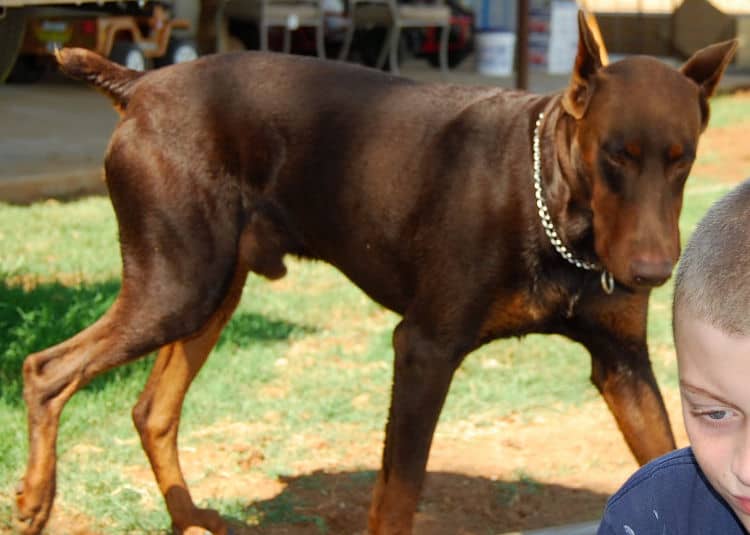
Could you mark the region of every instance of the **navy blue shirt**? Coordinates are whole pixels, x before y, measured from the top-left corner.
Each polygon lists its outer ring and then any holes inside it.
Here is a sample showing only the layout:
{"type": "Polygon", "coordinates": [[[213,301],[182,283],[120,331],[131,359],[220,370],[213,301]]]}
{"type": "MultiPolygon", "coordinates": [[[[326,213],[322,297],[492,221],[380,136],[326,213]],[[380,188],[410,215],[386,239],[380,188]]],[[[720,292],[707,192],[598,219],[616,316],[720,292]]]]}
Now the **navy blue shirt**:
{"type": "Polygon", "coordinates": [[[714,491],[700,469],[690,447],[672,452],[649,463],[638,470],[608,502],[597,535],[747,535],[746,531],[722,497],[714,491]]]}

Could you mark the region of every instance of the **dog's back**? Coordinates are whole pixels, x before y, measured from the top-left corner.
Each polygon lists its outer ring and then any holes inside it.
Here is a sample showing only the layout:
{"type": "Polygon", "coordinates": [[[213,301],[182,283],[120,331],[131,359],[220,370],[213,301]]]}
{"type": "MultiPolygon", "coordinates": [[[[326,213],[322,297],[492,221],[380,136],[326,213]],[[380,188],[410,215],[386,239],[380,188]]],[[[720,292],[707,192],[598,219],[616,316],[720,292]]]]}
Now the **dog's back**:
{"type": "MultiPolygon", "coordinates": [[[[101,89],[113,99],[124,117],[112,138],[107,159],[109,170],[133,161],[133,154],[148,152],[168,170],[162,173],[162,181],[190,181],[192,202],[199,202],[191,188],[206,189],[218,178],[236,189],[241,211],[264,219],[264,234],[275,234],[285,252],[322,259],[338,267],[380,303],[401,313],[414,292],[417,277],[415,259],[425,262],[434,251],[418,250],[422,231],[440,229],[449,250],[453,234],[461,247],[469,225],[485,226],[475,201],[477,196],[507,201],[503,214],[519,206],[504,172],[518,153],[530,154],[529,141],[510,134],[516,129],[528,129],[528,107],[537,106],[548,98],[491,88],[472,88],[442,84],[424,85],[358,66],[283,55],[248,52],[218,56],[141,75],[115,66],[90,52],[64,50],[58,55],[64,71],[101,89]],[[184,161],[222,162],[220,166],[183,168],[184,161]],[[499,187],[506,190],[502,197],[491,193],[499,187]]],[[[117,173],[108,173],[113,202],[131,193],[118,194],[117,173]]],[[[226,199],[225,204],[235,206],[238,199],[226,199]]],[[[177,185],[164,191],[181,191],[177,185]]]]}

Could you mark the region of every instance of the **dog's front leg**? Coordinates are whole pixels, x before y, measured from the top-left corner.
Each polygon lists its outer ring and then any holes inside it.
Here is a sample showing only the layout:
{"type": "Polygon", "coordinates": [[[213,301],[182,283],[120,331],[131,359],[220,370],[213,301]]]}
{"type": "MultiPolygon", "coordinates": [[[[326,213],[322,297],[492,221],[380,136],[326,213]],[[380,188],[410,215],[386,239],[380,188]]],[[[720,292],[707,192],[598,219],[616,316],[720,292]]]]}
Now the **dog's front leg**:
{"type": "Polygon", "coordinates": [[[629,447],[637,461],[641,465],[674,449],[676,446],[668,415],[652,369],[645,344],[632,347],[615,347],[602,341],[592,341],[590,350],[592,357],[592,381],[608,404],[629,447]]]}
{"type": "Polygon", "coordinates": [[[626,295],[618,293],[598,301],[578,318],[573,332],[568,335],[583,344],[590,352],[592,359],[592,370],[591,379],[608,405],[629,447],[639,464],[644,464],[650,460],[673,450],[676,446],[668,415],[651,366],[646,340],[646,318],[648,303],[648,294],[626,295]]]}
{"type": "Polygon", "coordinates": [[[369,514],[369,532],[374,535],[409,535],[412,531],[412,524],[425,474],[427,460],[435,427],[452,379],[453,374],[461,359],[461,355],[440,344],[429,336],[417,325],[406,319],[399,324],[394,332],[393,341],[395,359],[391,406],[387,425],[382,467],[376,482],[369,514]]]}

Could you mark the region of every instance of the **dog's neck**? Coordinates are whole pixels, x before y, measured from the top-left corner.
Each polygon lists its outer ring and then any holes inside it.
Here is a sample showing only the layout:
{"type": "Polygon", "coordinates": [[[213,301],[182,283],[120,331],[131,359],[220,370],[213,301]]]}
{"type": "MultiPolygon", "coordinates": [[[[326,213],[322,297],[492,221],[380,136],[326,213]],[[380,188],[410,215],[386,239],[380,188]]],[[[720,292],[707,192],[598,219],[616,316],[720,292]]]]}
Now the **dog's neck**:
{"type": "Polygon", "coordinates": [[[569,263],[583,270],[601,273],[601,283],[603,290],[610,295],[614,288],[614,278],[599,262],[587,260],[568,245],[581,241],[575,239],[569,240],[565,238],[592,233],[590,217],[586,217],[574,208],[580,194],[587,196],[585,192],[573,191],[574,181],[576,186],[575,190],[581,189],[576,172],[570,172],[573,167],[570,163],[570,153],[559,151],[558,135],[563,135],[567,138],[563,146],[569,147],[572,140],[559,106],[555,106],[550,109],[540,112],[536,120],[532,141],[533,173],[535,200],[540,223],[548,240],[559,255],[569,263]],[[546,142],[551,142],[553,156],[547,166],[543,165],[542,145],[546,142]],[[547,202],[547,197],[558,200],[554,207],[557,218],[553,217],[547,202]],[[551,195],[545,191],[554,185],[559,190],[551,195]],[[551,178],[544,182],[545,169],[551,178]],[[568,233],[563,232],[563,228],[572,227],[568,233]],[[551,128],[545,129],[546,124],[552,124],[551,128]],[[555,220],[564,223],[556,226],[555,220]],[[544,131],[551,132],[545,136],[544,131]]]}

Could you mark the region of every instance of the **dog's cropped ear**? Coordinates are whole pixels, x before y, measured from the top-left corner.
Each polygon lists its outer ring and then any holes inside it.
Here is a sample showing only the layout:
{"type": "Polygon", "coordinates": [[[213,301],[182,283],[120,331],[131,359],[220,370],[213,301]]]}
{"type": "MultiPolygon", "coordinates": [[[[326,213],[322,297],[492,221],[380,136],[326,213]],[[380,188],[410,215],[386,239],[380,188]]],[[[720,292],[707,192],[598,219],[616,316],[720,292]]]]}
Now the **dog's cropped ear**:
{"type": "Polygon", "coordinates": [[[594,89],[594,75],[602,66],[599,46],[594,35],[587,22],[583,11],[579,9],[578,16],[579,38],[578,49],[570,83],[563,97],[562,104],[567,113],[577,119],[583,117],[594,89]]]}
{"type": "Polygon", "coordinates": [[[703,91],[705,97],[711,97],[714,93],[717,86],[724,72],[726,67],[733,57],[738,46],[738,39],[733,39],[723,42],[708,46],[698,51],[682,66],[681,71],[684,75],[696,82],[703,91]]]}

